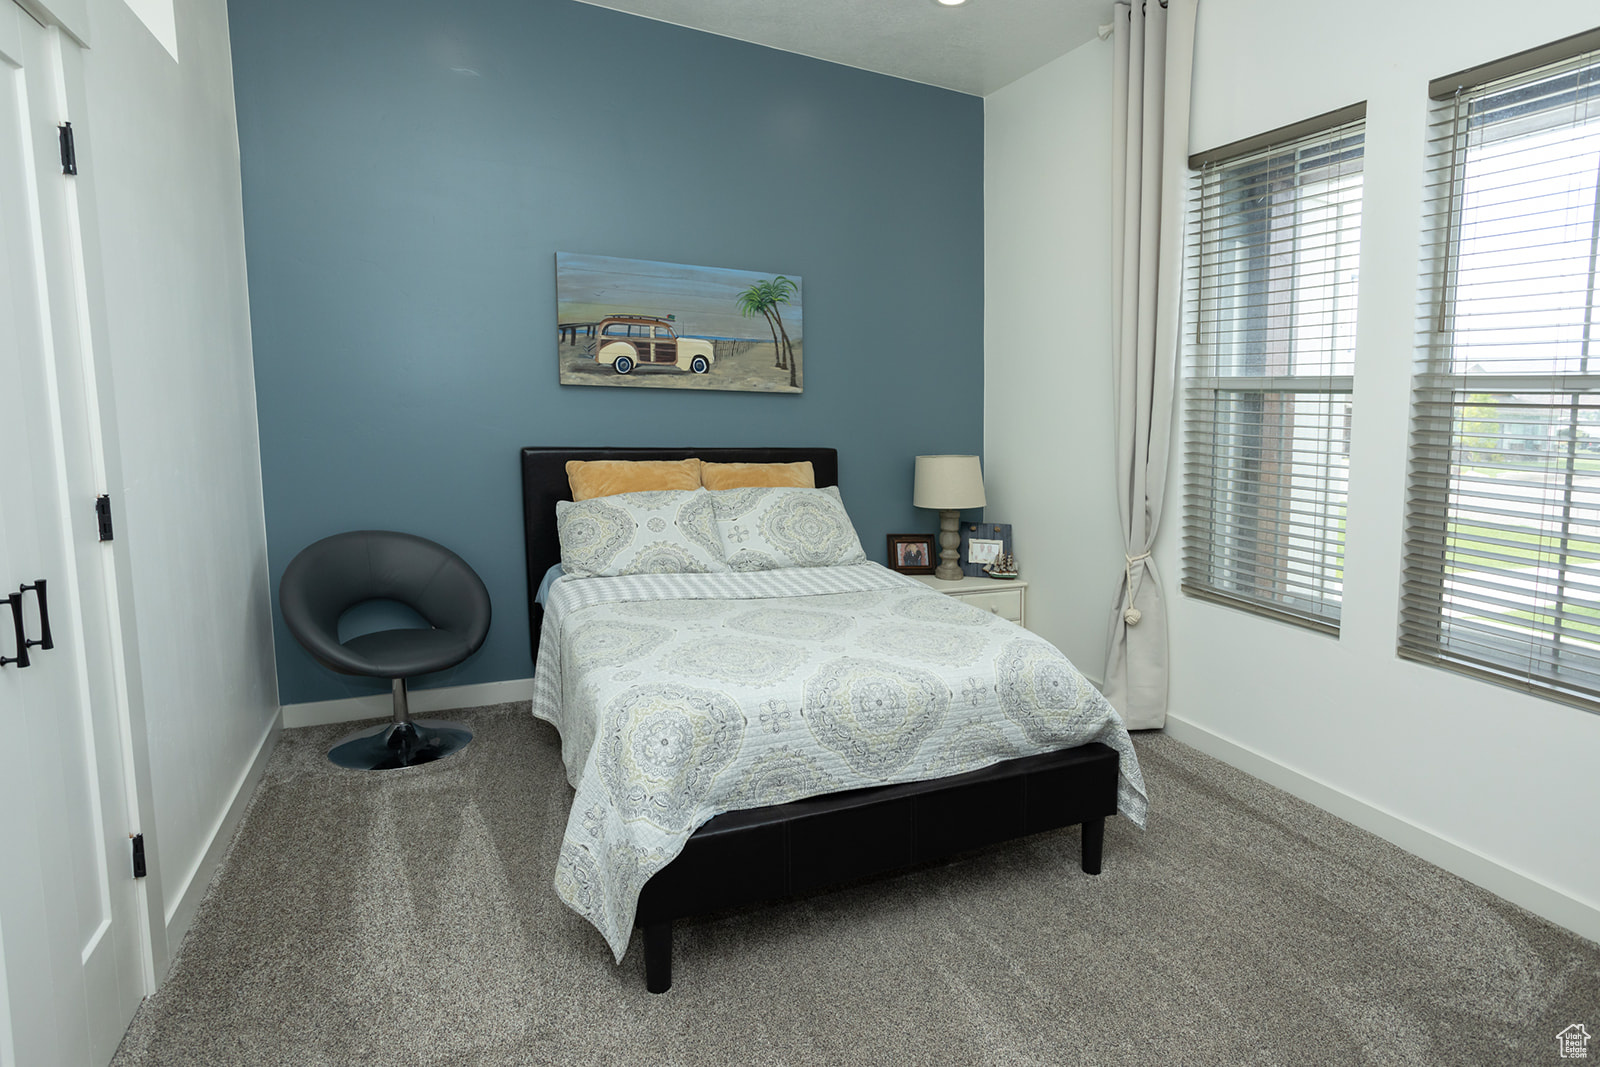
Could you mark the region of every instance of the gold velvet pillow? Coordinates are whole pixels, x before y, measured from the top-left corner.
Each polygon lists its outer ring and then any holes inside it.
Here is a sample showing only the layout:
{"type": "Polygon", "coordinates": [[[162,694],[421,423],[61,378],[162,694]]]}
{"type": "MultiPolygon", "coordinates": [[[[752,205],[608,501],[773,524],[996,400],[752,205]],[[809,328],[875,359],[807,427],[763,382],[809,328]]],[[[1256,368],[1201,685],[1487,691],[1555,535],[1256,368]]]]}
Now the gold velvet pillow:
{"type": "Polygon", "coordinates": [[[789,463],[723,463],[703,462],[700,469],[701,484],[708,490],[720,490],[753,487],[785,487],[816,488],[813,466],[810,461],[789,463]]]}
{"type": "Polygon", "coordinates": [[[678,461],[625,461],[611,460],[583,461],[571,460],[565,464],[574,502],[627,493],[661,490],[694,490],[700,487],[701,462],[697,457],[678,461]]]}

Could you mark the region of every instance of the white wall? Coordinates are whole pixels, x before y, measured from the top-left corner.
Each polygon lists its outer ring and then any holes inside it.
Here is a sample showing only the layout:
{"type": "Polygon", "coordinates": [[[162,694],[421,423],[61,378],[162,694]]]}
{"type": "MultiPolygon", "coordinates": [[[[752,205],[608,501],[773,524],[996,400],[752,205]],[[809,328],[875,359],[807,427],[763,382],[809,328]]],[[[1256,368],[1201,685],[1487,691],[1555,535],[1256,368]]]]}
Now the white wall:
{"type": "Polygon", "coordinates": [[[143,825],[160,874],[155,933],[158,972],[191,916],[254,768],[274,737],[278,711],[273,663],[237,143],[226,0],[179,0],[175,7],[180,64],[121,0],[90,0],[90,49],[84,59],[85,106],[77,121],[81,178],[92,187],[91,283],[99,281],[93,324],[108,423],[109,485],[115,502],[119,577],[135,727],[135,762],[147,757],[150,794],[143,825]]]}
{"type": "Polygon", "coordinates": [[[1110,246],[1111,47],[1095,40],[988,97],[985,102],[985,443],[986,521],[1011,522],[1019,567],[1028,582],[1028,627],[1058,645],[1091,679],[1101,678],[1109,614],[1123,563],[1111,460],[1112,439],[1109,260],[1110,246]]]}
{"type": "MultiPolygon", "coordinates": [[[[1369,101],[1360,311],[1342,636],[1332,639],[1184,597],[1177,589],[1180,555],[1178,512],[1169,512],[1156,550],[1171,607],[1171,733],[1316,802],[1591,938],[1600,939],[1600,853],[1593,819],[1600,808],[1600,716],[1397,659],[1395,645],[1428,79],[1594,27],[1600,15],[1592,0],[1551,0],[1510,9],[1495,0],[1285,4],[1262,0],[1200,0],[1190,148],[1206,149],[1362,100],[1369,101]]],[[[1114,513],[1107,351],[1108,237],[1088,216],[1104,212],[1110,193],[1094,173],[1108,168],[1109,44],[1091,44],[989,98],[987,475],[998,487],[995,517],[1072,515],[1062,546],[1084,557],[1072,563],[1025,561],[1031,607],[1073,658],[1097,670],[1103,650],[1103,603],[1121,555],[1089,515],[1114,513]],[[1082,348],[1031,385],[1054,394],[1048,401],[1019,381],[1018,355],[1007,348],[1009,319],[1024,303],[1078,315],[1082,348]],[[1041,476],[1058,461],[1056,480],[1082,492],[1070,505],[1021,498],[1055,495],[1041,476]],[[1084,591],[1094,594],[1080,626],[1061,622],[1084,591]],[[1039,284],[1017,279],[1020,264],[1042,274],[1039,284]],[[1086,192],[1105,197],[1083,208],[1068,204],[1086,192]],[[1018,283],[1028,288],[1026,299],[1001,295],[1018,283]],[[1028,181],[1015,173],[1034,165],[1045,174],[1028,181]],[[1067,152],[1056,139],[1087,134],[1067,152]]]]}

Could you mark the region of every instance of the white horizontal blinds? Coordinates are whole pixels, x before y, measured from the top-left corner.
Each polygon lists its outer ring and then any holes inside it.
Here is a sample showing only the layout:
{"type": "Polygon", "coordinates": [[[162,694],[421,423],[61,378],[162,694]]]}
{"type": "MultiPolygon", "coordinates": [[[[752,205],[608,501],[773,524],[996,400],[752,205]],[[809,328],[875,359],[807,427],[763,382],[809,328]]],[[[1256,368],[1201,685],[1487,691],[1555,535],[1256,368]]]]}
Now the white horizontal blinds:
{"type": "Polygon", "coordinates": [[[1415,401],[1400,639],[1401,653],[1583,704],[1600,706],[1600,316],[1597,312],[1597,258],[1600,254],[1600,50],[1451,92],[1432,109],[1428,232],[1419,315],[1419,371],[1415,401]]]}
{"type": "Polygon", "coordinates": [[[1194,176],[1190,218],[1190,340],[1187,367],[1184,591],[1336,633],[1340,614],[1361,221],[1364,108],[1343,112],[1337,125],[1229,159],[1205,163],[1194,176]]]}

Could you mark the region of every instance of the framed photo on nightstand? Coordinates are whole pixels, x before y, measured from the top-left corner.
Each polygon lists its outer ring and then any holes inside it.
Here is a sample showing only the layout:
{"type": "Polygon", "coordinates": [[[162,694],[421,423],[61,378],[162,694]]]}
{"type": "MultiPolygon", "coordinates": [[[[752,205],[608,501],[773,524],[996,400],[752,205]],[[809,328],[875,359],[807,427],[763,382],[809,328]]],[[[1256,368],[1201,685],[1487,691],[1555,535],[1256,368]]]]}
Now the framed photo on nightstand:
{"type": "Polygon", "coordinates": [[[926,534],[890,534],[887,539],[887,560],[890,568],[904,574],[933,574],[936,568],[937,558],[933,536],[926,534]]]}
{"type": "Polygon", "coordinates": [[[985,577],[984,564],[993,563],[1000,555],[1013,553],[1011,524],[983,523],[962,523],[960,529],[959,562],[964,575],[971,577],[985,577]]]}

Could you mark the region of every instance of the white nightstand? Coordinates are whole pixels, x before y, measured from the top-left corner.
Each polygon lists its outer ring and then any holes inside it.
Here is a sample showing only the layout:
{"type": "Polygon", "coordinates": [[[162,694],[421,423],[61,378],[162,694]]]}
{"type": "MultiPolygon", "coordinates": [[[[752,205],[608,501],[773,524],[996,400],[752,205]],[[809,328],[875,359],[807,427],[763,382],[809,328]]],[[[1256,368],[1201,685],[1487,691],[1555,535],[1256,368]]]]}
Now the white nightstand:
{"type": "Polygon", "coordinates": [[[947,581],[931,575],[908,575],[916,580],[939,592],[958,598],[969,604],[1025,626],[1025,592],[1027,584],[1023,579],[998,580],[986,577],[964,577],[958,581],[947,581]]]}

